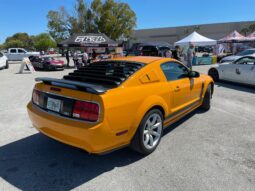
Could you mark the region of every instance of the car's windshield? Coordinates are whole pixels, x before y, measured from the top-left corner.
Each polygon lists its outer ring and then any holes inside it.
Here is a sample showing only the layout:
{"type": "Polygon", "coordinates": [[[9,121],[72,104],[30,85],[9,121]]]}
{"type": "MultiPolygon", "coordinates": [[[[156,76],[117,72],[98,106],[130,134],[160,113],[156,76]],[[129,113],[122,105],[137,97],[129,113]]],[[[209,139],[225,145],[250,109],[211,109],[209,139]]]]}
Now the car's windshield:
{"type": "Polygon", "coordinates": [[[255,53],[255,49],[253,50],[245,50],[237,54],[239,56],[243,56],[253,54],[255,53]]]}
{"type": "Polygon", "coordinates": [[[51,61],[55,59],[51,57],[50,57],[43,57],[42,59],[45,61],[51,61]]]}

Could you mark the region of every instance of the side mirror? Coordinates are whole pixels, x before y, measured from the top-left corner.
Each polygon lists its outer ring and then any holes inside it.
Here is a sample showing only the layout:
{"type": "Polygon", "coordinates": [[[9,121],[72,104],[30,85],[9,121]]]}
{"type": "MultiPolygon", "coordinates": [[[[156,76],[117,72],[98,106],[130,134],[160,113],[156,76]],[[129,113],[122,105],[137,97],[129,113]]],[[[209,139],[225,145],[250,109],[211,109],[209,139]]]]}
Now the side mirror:
{"type": "Polygon", "coordinates": [[[200,73],[195,71],[191,71],[188,73],[188,77],[191,78],[196,78],[200,77],[200,73]]]}

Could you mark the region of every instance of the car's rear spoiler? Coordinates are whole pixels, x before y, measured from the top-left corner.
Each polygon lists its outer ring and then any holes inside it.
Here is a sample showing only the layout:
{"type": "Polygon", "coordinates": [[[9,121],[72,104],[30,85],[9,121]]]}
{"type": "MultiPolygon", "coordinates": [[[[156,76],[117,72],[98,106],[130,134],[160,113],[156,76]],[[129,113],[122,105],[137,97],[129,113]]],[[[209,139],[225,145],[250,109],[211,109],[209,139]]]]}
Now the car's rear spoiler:
{"type": "Polygon", "coordinates": [[[68,80],[63,79],[59,79],[44,77],[39,77],[34,79],[36,80],[34,81],[39,82],[43,82],[43,83],[60,87],[62,87],[77,90],[83,91],[94,94],[101,94],[105,93],[108,89],[102,86],[98,85],[91,84],[83,82],[79,82],[68,80]]]}

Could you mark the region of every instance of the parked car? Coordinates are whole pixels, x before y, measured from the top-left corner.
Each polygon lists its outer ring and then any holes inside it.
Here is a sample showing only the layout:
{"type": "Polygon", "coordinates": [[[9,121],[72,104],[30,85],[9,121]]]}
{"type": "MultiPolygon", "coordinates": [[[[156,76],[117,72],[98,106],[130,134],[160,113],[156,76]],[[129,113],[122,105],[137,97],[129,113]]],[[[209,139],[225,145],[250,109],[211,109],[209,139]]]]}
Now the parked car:
{"type": "Polygon", "coordinates": [[[30,56],[29,58],[32,64],[35,69],[50,70],[59,70],[59,69],[63,70],[65,65],[64,66],[64,61],[55,59],[55,58],[47,56],[30,56]]]}
{"type": "Polygon", "coordinates": [[[144,45],[146,46],[142,46],[141,51],[141,55],[144,56],[150,56],[163,57],[166,51],[171,49],[169,48],[171,47],[164,46],[160,46],[144,45]]]}
{"type": "Polygon", "coordinates": [[[47,50],[47,54],[57,54],[58,52],[53,48],[51,48],[47,50]]]}
{"type": "Polygon", "coordinates": [[[7,57],[9,61],[20,61],[24,59],[22,58],[33,56],[39,56],[40,54],[40,52],[29,52],[22,48],[9,48],[7,53],[6,54],[7,57]]]}
{"type": "Polygon", "coordinates": [[[33,125],[42,133],[52,138],[60,141],[83,149],[91,153],[104,153],[129,145],[135,150],[143,154],[149,154],[155,150],[159,143],[163,134],[163,127],[167,127],[197,108],[200,107],[206,110],[210,109],[210,101],[213,93],[214,85],[213,81],[210,77],[188,69],[185,65],[173,59],[168,58],[150,57],[123,57],[110,60],[96,62],[85,67],[68,74],[61,79],[49,78],[36,78],[37,83],[34,88],[32,98],[27,107],[29,115],[33,125]]]}
{"type": "Polygon", "coordinates": [[[222,58],[220,63],[229,63],[234,61],[244,56],[253,55],[255,55],[255,48],[253,49],[247,49],[235,55],[227,56],[223,58],[222,58]]]}
{"type": "Polygon", "coordinates": [[[0,69],[8,69],[9,68],[8,59],[1,51],[0,53],[0,69]]]}
{"type": "Polygon", "coordinates": [[[223,80],[228,81],[234,82],[251,85],[255,85],[255,55],[253,56],[244,56],[231,63],[228,63],[218,64],[211,68],[208,73],[214,80],[215,81],[223,80]]]}

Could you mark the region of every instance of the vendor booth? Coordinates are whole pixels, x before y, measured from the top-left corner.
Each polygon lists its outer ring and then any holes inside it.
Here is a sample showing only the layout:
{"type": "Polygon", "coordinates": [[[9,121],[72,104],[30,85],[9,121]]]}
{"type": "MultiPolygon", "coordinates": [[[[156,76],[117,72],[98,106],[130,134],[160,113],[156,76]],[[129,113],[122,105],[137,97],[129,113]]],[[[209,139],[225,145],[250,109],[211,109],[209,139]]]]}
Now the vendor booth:
{"type": "Polygon", "coordinates": [[[252,41],[255,41],[255,31],[246,37],[248,38],[248,39],[252,41]]]}
{"type": "Polygon", "coordinates": [[[198,33],[194,31],[194,32],[189,35],[186,37],[176,42],[175,45],[185,46],[189,46],[190,43],[194,43],[196,47],[197,46],[207,46],[216,45],[217,41],[203,36],[198,33]]]}
{"type": "Polygon", "coordinates": [[[245,37],[239,33],[235,30],[236,31],[231,32],[230,34],[223,38],[219,40],[218,39],[218,43],[238,43],[248,41],[248,39],[249,38],[245,37]]]}
{"type": "Polygon", "coordinates": [[[250,46],[249,44],[252,40],[252,38],[248,37],[246,37],[242,35],[235,30],[235,31],[232,32],[225,37],[219,40],[218,41],[217,43],[221,45],[222,48],[220,49],[224,50],[225,53],[236,54],[246,49],[250,48],[250,46]]]}
{"type": "MultiPolygon", "coordinates": [[[[211,47],[216,45],[217,43],[217,41],[206,37],[201,35],[195,31],[186,37],[176,42],[175,45],[178,45],[182,47],[185,56],[185,51],[186,53],[189,46],[191,42],[192,43],[197,47],[204,47],[209,46],[211,47]]],[[[207,54],[199,53],[199,55],[198,53],[193,61],[193,65],[209,65],[215,63],[216,63],[216,57],[209,54],[207,54]]]]}
{"type": "Polygon", "coordinates": [[[80,50],[81,52],[85,51],[90,54],[94,51],[99,55],[103,57],[116,57],[120,55],[121,55],[120,50],[123,47],[119,47],[119,44],[115,41],[111,39],[103,33],[82,33],[80,34],[75,34],[68,39],[67,39],[63,41],[58,44],[58,47],[62,48],[63,50],[66,49],[70,50],[75,48],[80,50]]]}
{"type": "Polygon", "coordinates": [[[101,33],[84,33],[80,34],[76,34],[58,44],[58,47],[65,47],[63,48],[72,47],[118,47],[118,43],[106,36],[105,34],[101,33]]]}

